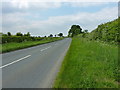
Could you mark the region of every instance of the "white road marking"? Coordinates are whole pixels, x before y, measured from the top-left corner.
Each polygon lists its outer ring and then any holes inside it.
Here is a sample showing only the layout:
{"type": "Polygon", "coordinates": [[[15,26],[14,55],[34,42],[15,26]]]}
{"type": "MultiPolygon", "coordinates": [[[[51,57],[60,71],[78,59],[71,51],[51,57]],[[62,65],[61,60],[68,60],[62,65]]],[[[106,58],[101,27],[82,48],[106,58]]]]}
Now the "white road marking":
{"type": "Polygon", "coordinates": [[[28,55],[24,57],[12,62],[2,66],[0,68],[1,69],[8,66],[18,62],[22,60],[31,56],[32,55],[28,55]]]}
{"type": "Polygon", "coordinates": [[[51,47],[51,46],[48,47],[40,50],[43,51],[51,47]]]}
{"type": "Polygon", "coordinates": [[[50,48],[52,46],[47,47],[50,48]]]}

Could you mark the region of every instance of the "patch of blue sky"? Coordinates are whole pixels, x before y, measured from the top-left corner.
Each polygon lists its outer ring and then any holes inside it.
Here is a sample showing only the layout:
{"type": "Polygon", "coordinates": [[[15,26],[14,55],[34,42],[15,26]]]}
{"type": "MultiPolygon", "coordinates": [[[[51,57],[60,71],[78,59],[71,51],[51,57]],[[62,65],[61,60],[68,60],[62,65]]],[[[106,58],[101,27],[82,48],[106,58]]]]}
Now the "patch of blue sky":
{"type": "Polygon", "coordinates": [[[35,9],[37,10],[33,10],[29,11],[31,12],[31,15],[26,18],[33,20],[31,19],[36,20],[46,20],[50,17],[60,16],[71,15],[84,12],[90,13],[94,13],[99,11],[105,8],[113,7],[117,7],[118,5],[118,3],[114,2],[112,2],[104,4],[104,1],[103,4],[91,6],[86,7],[76,6],[71,6],[69,3],[65,2],[67,3],[62,3],[62,6],[57,8],[52,8],[41,10],[35,9]]]}

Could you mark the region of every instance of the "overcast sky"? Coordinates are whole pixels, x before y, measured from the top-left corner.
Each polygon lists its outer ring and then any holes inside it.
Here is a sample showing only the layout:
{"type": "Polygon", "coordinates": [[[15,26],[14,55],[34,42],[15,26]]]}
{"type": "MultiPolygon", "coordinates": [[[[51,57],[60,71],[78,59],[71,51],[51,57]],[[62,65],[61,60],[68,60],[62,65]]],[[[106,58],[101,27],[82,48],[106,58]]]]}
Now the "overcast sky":
{"type": "Polygon", "coordinates": [[[30,0],[33,2],[28,2],[28,0],[5,0],[5,2],[2,2],[2,32],[7,33],[5,32],[10,32],[13,34],[17,33],[15,32],[20,32],[25,33],[30,32],[32,35],[43,36],[51,34],[57,34],[61,32],[65,34],[63,35],[67,35],[69,28],[70,30],[71,25],[76,24],[81,26],[83,30],[87,29],[87,30],[91,31],[95,29],[99,24],[103,23],[116,19],[118,16],[118,3],[116,2],[39,2],[34,0],[30,0]]]}

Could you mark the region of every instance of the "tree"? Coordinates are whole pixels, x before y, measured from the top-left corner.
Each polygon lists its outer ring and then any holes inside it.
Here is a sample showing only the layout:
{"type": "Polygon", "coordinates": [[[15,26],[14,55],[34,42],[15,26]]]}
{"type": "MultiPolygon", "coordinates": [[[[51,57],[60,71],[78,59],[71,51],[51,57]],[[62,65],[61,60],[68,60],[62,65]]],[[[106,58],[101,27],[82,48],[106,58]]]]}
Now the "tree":
{"type": "Polygon", "coordinates": [[[51,33],[49,37],[53,37],[53,35],[51,33]]]}
{"type": "Polygon", "coordinates": [[[25,33],[24,36],[29,36],[30,38],[30,33],[28,31],[26,35],[25,33]]]}
{"type": "Polygon", "coordinates": [[[16,36],[22,36],[24,35],[20,32],[16,33],[16,36]]]}
{"type": "Polygon", "coordinates": [[[63,35],[63,33],[59,33],[58,36],[62,37],[63,35]]]}
{"type": "Polygon", "coordinates": [[[82,33],[82,28],[78,25],[72,25],[71,28],[68,33],[69,34],[67,35],[72,37],[77,35],[81,33],[82,33]]]}
{"type": "Polygon", "coordinates": [[[11,36],[11,33],[9,32],[6,34],[9,36],[11,36]]]}
{"type": "Polygon", "coordinates": [[[27,32],[27,36],[30,36],[30,34],[31,33],[27,32]]]}

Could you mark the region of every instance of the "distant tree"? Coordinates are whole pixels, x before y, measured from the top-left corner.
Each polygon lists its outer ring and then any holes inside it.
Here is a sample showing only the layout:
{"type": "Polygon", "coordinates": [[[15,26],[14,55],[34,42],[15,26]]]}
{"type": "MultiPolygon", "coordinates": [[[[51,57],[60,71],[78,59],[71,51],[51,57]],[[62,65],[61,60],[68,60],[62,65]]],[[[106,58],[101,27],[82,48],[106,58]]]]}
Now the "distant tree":
{"type": "Polygon", "coordinates": [[[46,38],[48,36],[43,36],[46,38]]]}
{"type": "Polygon", "coordinates": [[[30,36],[30,34],[31,33],[27,32],[27,36],[30,36]]]}
{"type": "Polygon", "coordinates": [[[51,33],[49,37],[53,37],[53,35],[51,33]]]}
{"type": "Polygon", "coordinates": [[[11,33],[9,32],[6,34],[9,36],[11,36],[11,33]]]}
{"type": "Polygon", "coordinates": [[[30,38],[30,33],[28,31],[26,35],[25,33],[24,36],[29,36],[30,38]]]}
{"type": "Polygon", "coordinates": [[[56,35],[55,36],[56,38],[56,35]]]}
{"type": "Polygon", "coordinates": [[[68,33],[69,34],[67,35],[72,37],[77,35],[81,33],[82,33],[82,28],[78,25],[72,25],[71,28],[68,33]]]}
{"type": "Polygon", "coordinates": [[[62,37],[63,35],[63,33],[59,33],[58,36],[62,37]]]}
{"type": "Polygon", "coordinates": [[[16,36],[22,36],[24,35],[20,32],[16,33],[16,36]]]}

